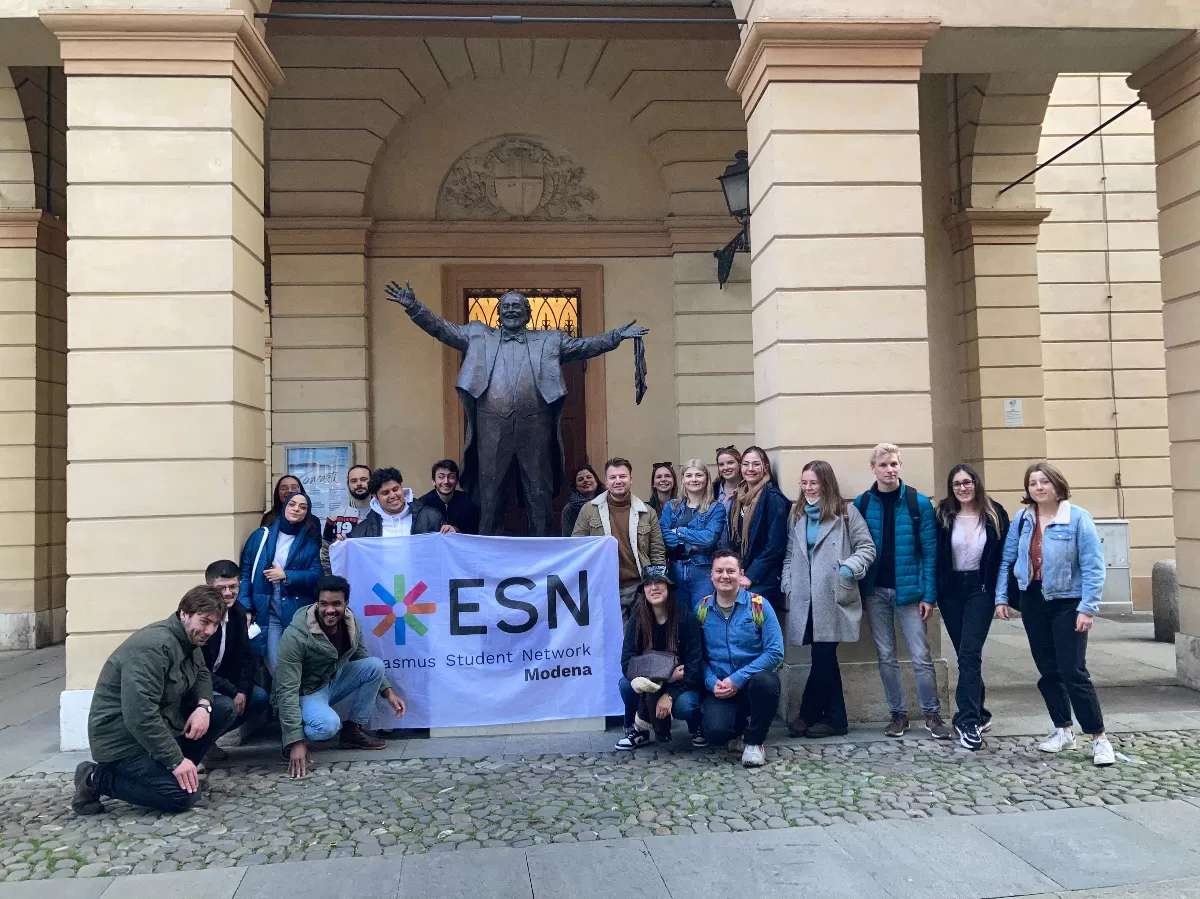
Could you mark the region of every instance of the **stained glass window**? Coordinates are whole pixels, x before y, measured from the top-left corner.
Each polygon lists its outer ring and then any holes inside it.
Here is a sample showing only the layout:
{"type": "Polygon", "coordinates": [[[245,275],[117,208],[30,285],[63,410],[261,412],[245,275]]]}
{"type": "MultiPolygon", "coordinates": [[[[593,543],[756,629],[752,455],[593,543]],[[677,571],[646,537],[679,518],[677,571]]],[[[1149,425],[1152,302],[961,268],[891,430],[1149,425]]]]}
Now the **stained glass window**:
{"type": "Polygon", "coordinates": [[[529,298],[532,314],[528,327],[535,330],[561,330],[570,335],[578,336],[580,289],[543,289],[518,287],[498,289],[487,288],[464,290],[468,321],[481,321],[493,327],[499,327],[498,310],[500,297],[509,290],[515,290],[529,298]]]}

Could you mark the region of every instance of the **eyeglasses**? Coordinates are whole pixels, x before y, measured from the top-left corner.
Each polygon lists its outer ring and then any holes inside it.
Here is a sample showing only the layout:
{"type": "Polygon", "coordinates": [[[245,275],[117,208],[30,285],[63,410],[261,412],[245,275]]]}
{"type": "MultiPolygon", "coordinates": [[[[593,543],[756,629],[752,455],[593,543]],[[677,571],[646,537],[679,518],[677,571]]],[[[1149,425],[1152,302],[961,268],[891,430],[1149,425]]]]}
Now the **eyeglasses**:
{"type": "Polygon", "coordinates": [[[952,488],[956,490],[975,486],[975,480],[967,480],[965,481],[958,481],[952,482],[952,488]]]}
{"type": "Polygon", "coordinates": [[[742,464],[744,467],[752,469],[763,468],[763,462],[755,460],[744,460],[742,464]]]}

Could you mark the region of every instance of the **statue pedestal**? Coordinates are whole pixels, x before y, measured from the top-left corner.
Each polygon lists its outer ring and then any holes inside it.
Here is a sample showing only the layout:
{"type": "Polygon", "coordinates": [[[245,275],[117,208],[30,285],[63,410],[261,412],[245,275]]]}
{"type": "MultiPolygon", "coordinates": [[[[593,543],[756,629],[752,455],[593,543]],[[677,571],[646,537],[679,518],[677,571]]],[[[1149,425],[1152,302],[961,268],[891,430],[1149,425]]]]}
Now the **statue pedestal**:
{"type": "Polygon", "coordinates": [[[605,717],[589,717],[587,718],[561,719],[533,722],[465,727],[430,728],[430,738],[459,737],[485,737],[595,732],[603,732],[605,728],[605,717]]]}

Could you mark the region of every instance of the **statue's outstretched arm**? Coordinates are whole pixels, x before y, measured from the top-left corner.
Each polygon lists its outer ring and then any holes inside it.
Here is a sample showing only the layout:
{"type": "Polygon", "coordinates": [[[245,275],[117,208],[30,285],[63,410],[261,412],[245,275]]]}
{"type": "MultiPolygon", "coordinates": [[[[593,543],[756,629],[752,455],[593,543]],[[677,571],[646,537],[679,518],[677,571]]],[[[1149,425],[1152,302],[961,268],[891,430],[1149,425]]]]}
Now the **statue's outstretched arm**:
{"type": "Polygon", "coordinates": [[[580,338],[565,336],[562,343],[561,361],[568,362],[591,358],[615,350],[624,339],[642,337],[648,333],[648,328],[635,327],[635,322],[631,322],[622,328],[613,329],[597,336],[580,338]]]}
{"type": "Polygon", "coordinates": [[[466,352],[469,345],[469,337],[466,327],[452,323],[437,315],[417,300],[415,293],[407,281],[403,288],[393,281],[385,287],[385,293],[388,299],[401,305],[415,324],[427,333],[444,343],[462,352],[466,352]]]}

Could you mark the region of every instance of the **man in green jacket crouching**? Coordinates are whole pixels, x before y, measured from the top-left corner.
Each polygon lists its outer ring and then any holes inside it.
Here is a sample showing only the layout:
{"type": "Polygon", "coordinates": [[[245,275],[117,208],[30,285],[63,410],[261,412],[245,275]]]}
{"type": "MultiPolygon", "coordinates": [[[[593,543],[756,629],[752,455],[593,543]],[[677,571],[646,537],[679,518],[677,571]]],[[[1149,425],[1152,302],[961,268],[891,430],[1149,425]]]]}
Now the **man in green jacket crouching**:
{"type": "Polygon", "coordinates": [[[383,660],[368,656],[362,638],[361,626],[348,606],[350,584],[340,576],[326,575],[316,584],[317,602],[298,610],[281,638],[272,699],[278,710],[289,777],[306,777],[310,770],[310,757],[306,740],[323,741],[340,734],[339,749],[382,749],[386,743],[366,730],[378,695],[384,697],[399,719],[406,712],[403,700],[393,692],[385,676],[383,660]],[[349,719],[344,724],[332,706],[349,697],[354,697],[349,719]]]}
{"type": "Polygon", "coordinates": [[[232,724],[236,715],[232,699],[213,695],[211,677],[200,648],[219,628],[226,612],[221,591],[208,585],[191,588],[182,598],[175,615],[147,626],[128,637],[107,660],[100,673],[90,706],[88,732],[93,761],[84,761],[76,768],[73,808],[77,814],[97,814],[105,811],[99,799],[104,795],[158,811],[178,812],[190,809],[201,796],[197,766],[211,746],[232,724]]]}

